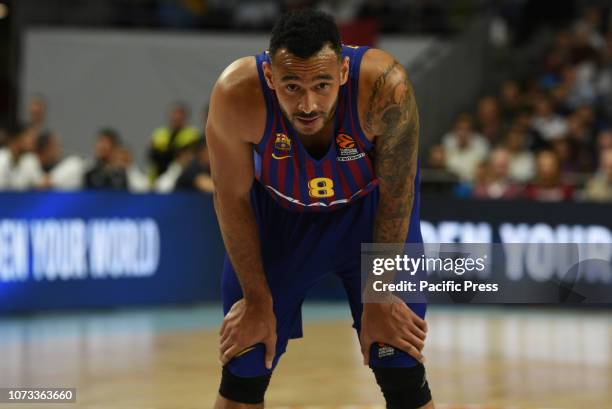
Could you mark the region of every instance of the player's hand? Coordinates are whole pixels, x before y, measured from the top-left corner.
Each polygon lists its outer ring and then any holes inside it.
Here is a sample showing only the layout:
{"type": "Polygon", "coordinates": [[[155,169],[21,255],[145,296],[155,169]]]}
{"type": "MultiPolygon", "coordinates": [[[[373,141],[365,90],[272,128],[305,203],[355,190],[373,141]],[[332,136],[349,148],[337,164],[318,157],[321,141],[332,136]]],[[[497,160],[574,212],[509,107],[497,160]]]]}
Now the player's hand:
{"type": "Polygon", "coordinates": [[[427,329],[427,323],[415,313],[398,297],[394,296],[386,303],[365,303],[361,319],[361,330],[360,334],[361,350],[364,357],[364,365],[369,365],[370,346],[376,342],[387,344],[404,351],[420,362],[424,362],[424,357],[421,352],[425,344],[427,329]]]}
{"type": "Polygon", "coordinates": [[[259,343],[263,343],[266,349],[265,362],[266,368],[271,369],[276,350],[276,318],[272,307],[272,303],[266,304],[253,304],[246,302],[244,298],[236,302],[231,308],[224,318],[220,331],[220,361],[224,365],[241,352],[259,343]]]}

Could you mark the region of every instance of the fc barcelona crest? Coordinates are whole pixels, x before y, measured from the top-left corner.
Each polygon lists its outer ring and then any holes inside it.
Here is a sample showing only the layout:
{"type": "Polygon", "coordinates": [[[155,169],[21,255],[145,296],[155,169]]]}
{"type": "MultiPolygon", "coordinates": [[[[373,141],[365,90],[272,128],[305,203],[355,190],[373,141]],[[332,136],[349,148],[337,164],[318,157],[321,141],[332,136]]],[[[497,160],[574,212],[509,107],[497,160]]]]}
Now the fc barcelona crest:
{"type": "Polygon", "coordinates": [[[291,141],[287,135],[283,133],[278,133],[277,132],[274,144],[275,151],[276,150],[280,151],[284,153],[288,153],[291,149],[291,141]]]}

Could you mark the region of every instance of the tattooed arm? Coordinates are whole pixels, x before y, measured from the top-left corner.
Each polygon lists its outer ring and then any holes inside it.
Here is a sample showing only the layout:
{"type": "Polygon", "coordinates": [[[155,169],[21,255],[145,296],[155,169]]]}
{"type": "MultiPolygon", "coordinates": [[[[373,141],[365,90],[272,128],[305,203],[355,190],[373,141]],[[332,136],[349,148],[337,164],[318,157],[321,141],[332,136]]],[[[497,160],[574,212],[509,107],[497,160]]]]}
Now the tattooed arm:
{"type": "Polygon", "coordinates": [[[387,53],[385,64],[373,83],[365,113],[364,130],[375,138],[375,170],[380,183],[380,201],[374,224],[374,243],[404,243],[407,235],[414,196],[414,179],[416,174],[419,131],[419,120],[417,107],[412,86],[404,69],[397,61],[391,59],[387,53]]]}
{"type": "MultiPolygon", "coordinates": [[[[359,101],[365,109],[360,115],[366,136],[375,141],[374,162],[376,173],[380,183],[380,199],[374,222],[374,243],[405,243],[408,232],[410,217],[414,199],[414,179],[416,175],[419,128],[418,112],[412,86],[403,67],[388,54],[379,50],[370,50],[364,57],[362,64],[362,74],[365,70],[367,76],[360,84],[360,92],[367,92],[367,99],[361,94],[359,101]],[[365,60],[369,52],[370,58],[365,60]]],[[[402,301],[391,293],[373,295],[371,282],[366,282],[364,295],[368,301],[377,300],[377,302],[365,302],[361,322],[360,342],[365,365],[370,364],[370,347],[375,342],[383,343],[401,349],[419,361],[423,361],[422,351],[427,330],[427,324],[402,301]]],[[[393,282],[393,275],[385,274],[385,277],[377,277],[387,282],[393,282]]],[[[396,250],[401,253],[403,244],[396,250]]]]}

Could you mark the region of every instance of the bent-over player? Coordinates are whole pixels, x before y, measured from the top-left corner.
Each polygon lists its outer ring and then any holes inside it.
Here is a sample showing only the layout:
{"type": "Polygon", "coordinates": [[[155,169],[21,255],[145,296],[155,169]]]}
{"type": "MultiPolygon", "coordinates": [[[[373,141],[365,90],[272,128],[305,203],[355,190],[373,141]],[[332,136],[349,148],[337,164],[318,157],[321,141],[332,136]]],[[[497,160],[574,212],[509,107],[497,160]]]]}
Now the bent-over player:
{"type": "Polygon", "coordinates": [[[376,48],[343,46],[333,19],[320,12],[309,10],[285,14],[274,27],[267,52],[236,60],[224,70],[213,89],[206,132],[215,187],[215,205],[227,253],[222,279],[222,288],[225,317],[221,328],[220,358],[224,366],[216,408],[263,408],[264,395],[272,373],[290,338],[302,336],[301,305],[309,289],[330,273],[339,276],[346,290],[365,363],[370,366],[390,409],[434,408],[425,375],[422,352],[426,333],[425,304],[385,303],[361,303],[360,243],[420,243],[417,160],[419,120],[412,86],[403,67],[389,54],[376,48]]]}

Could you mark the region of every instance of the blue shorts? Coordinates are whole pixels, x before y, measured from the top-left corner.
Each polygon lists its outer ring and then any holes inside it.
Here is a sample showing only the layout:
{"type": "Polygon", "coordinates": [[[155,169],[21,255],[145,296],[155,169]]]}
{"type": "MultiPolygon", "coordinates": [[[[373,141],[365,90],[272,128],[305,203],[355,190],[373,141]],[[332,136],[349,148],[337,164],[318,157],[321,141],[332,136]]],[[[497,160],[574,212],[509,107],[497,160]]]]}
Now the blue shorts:
{"type": "MultiPolygon", "coordinates": [[[[315,213],[311,212],[302,213],[287,211],[277,204],[259,183],[255,182],[252,193],[252,202],[259,228],[263,265],[274,302],[274,310],[277,321],[277,335],[276,354],[273,365],[273,369],[285,351],[289,339],[302,337],[301,305],[309,290],[322,279],[334,274],[340,279],[346,291],[353,319],[353,327],[359,332],[362,309],[361,296],[361,276],[360,267],[361,243],[372,243],[373,223],[379,195],[377,189],[367,196],[336,211],[315,213]]],[[[264,344],[257,344],[255,348],[233,359],[226,365],[235,376],[248,377],[260,376],[272,372],[264,367],[264,344]]],[[[416,360],[402,351],[387,347],[379,351],[379,346],[374,343],[370,356],[370,367],[409,367],[417,364],[416,360]]],[[[226,255],[222,277],[222,290],[224,313],[228,312],[233,304],[242,298],[242,292],[234,269],[226,255]]],[[[407,242],[422,243],[418,216],[418,195],[414,205],[407,242]]],[[[423,319],[425,314],[426,304],[409,304],[410,308],[423,319]]]]}

